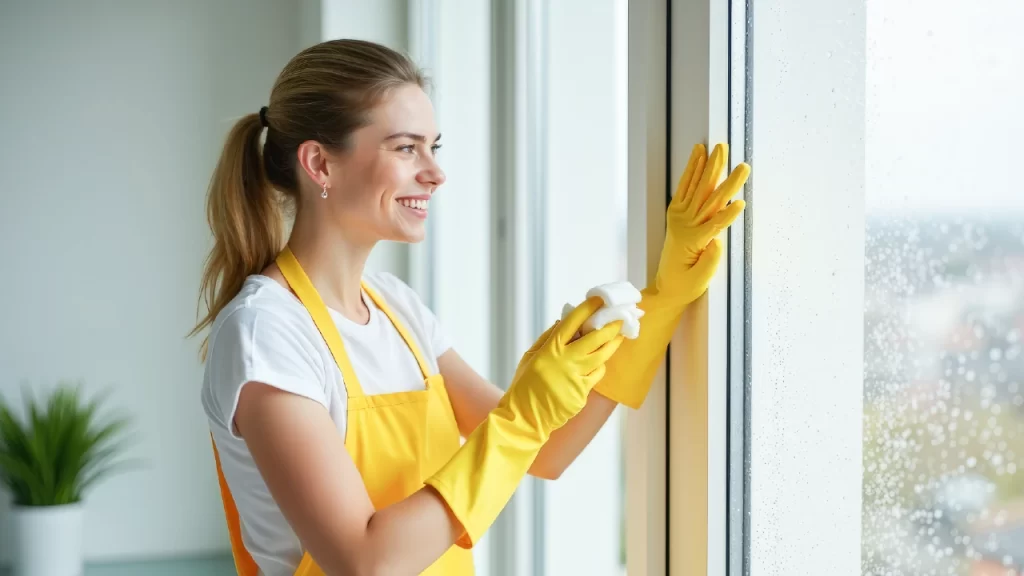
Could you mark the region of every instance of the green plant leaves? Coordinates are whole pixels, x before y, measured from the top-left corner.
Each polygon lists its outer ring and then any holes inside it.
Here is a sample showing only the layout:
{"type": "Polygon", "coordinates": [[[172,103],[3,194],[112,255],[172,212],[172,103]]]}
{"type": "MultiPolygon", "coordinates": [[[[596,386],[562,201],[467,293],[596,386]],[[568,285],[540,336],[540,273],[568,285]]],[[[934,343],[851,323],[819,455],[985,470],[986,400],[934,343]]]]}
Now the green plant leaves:
{"type": "Polygon", "coordinates": [[[83,403],[78,388],[61,385],[48,396],[44,405],[25,392],[25,420],[18,419],[5,400],[0,400],[0,479],[12,492],[15,506],[46,506],[79,503],[84,492],[101,479],[117,470],[123,469],[127,463],[115,460],[124,450],[124,438],[130,423],[127,418],[100,419],[99,410],[102,396],[83,403]]]}

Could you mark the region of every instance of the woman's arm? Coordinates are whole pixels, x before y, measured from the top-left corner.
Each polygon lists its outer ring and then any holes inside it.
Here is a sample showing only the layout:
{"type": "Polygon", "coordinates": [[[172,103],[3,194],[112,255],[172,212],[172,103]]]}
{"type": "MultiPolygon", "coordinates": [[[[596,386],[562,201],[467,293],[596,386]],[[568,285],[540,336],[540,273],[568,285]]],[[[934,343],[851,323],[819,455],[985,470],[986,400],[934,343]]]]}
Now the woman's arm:
{"type": "Polygon", "coordinates": [[[330,574],[419,574],[454,544],[463,530],[439,495],[430,488],[423,488],[404,500],[378,511],[374,509],[358,470],[345,448],[343,440],[326,411],[314,401],[260,383],[252,382],[243,387],[235,417],[236,426],[243,437],[274,499],[306,548],[324,571],[330,574]]]}
{"type": "MultiPolygon", "coordinates": [[[[532,476],[548,479],[557,479],[590,442],[617,407],[617,403],[598,393],[591,391],[584,409],[562,427],[554,431],[538,455],[529,471],[532,476]]],[[[501,389],[481,376],[453,350],[450,349],[439,357],[438,362],[461,434],[465,437],[474,430],[498,404],[503,394],[501,389]]]]}

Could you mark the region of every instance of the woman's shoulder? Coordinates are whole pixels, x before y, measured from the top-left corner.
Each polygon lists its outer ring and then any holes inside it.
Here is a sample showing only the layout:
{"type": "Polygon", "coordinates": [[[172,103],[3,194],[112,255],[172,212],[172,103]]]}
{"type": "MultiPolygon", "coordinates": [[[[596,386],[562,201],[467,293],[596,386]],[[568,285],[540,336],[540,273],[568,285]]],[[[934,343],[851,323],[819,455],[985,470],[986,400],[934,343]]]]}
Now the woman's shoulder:
{"type": "Polygon", "coordinates": [[[270,323],[295,321],[303,317],[301,304],[294,295],[272,278],[260,275],[252,275],[247,277],[238,293],[221,309],[211,326],[211,341],[215,338],[217,333],[225,326],[251,323],[258,318],[264,318],[270,323]]]}
{"type": "Polygon", "coordinates": [[[215,363],[224,355],[236,359],[240,352],[250,355],[257,353],[273,353],[276,357],[290,350],[305,356],[320,340],[318,332],[299,300],[289,291],[270,277],[254,275],[247,278],[236,296],[223,307],[210,327],[208,361],[215,363]]]}

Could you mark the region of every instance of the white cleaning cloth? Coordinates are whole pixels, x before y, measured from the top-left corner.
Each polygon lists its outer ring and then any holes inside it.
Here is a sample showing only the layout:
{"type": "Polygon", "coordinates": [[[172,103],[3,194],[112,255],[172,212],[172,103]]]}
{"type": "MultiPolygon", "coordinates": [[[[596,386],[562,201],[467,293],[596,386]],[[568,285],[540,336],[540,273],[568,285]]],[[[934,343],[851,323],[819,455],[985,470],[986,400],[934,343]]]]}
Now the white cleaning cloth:
{"type": "MultiPolygon", "coordinates": [[[[645,313],[635,305],[641,301],[641,294],[630,282],[617,282],[598,286],[587,292],[587,297],[600,296],[605,304],[585,322],[580,331],[580,335],[600,329],[609,323],[621,320],[623,324],[620,332],[625,338],[634,339],[639,337],[640,319],[645,313]]],[[[565,304],[562,313],[563,320],[575,307],[571,304],[565,304]]]]}
{"type": "Polygon", "coordinates": [[[593,288],[587,292],[586,298],[597,296],[601,297],[606,306],[620,306],[628,304],[636,304],[640,302],[642,297],[641,292],[630,283],[624,281],[600,285],[593,288]]]}

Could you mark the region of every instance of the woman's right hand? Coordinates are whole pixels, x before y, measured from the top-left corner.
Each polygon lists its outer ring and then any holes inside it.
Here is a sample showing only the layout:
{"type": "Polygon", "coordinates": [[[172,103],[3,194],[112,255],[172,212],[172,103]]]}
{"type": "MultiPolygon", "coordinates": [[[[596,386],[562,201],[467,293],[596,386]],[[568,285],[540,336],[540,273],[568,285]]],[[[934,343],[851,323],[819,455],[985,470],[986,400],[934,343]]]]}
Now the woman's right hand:
{"type": "Polygon", "coordinates": [[[497,518],[551,434],[583,409],[591,390],[604,375],[606,363],[622,342],[619,323],[614,323],[570,342],[585,321],[604,304],[598,296],[586,301],[550,330],[548,337],[536,345],[533,355],[524,359],[511,384],[499,403],[473,431],[462,446],[444,466],[425,480],[443,499],[463,530],[455,544],[467,548],[473,546],[497,518]]]}
{"type": "Polygon", "coordinates": [[[580,304],[562,321],[555,324],[535,343],[521,361],[511,384],[497,408],[509,410],[522,417],[544,437],[563,425],[585,406],[590,391],[605,374],[605,364],[617,350],[624,338],[620,335],[621,322],[614,322],[578,338],[574,338],[588,318],[602,307],[603,301],[598,297],[593,297],[580,304]]]}

